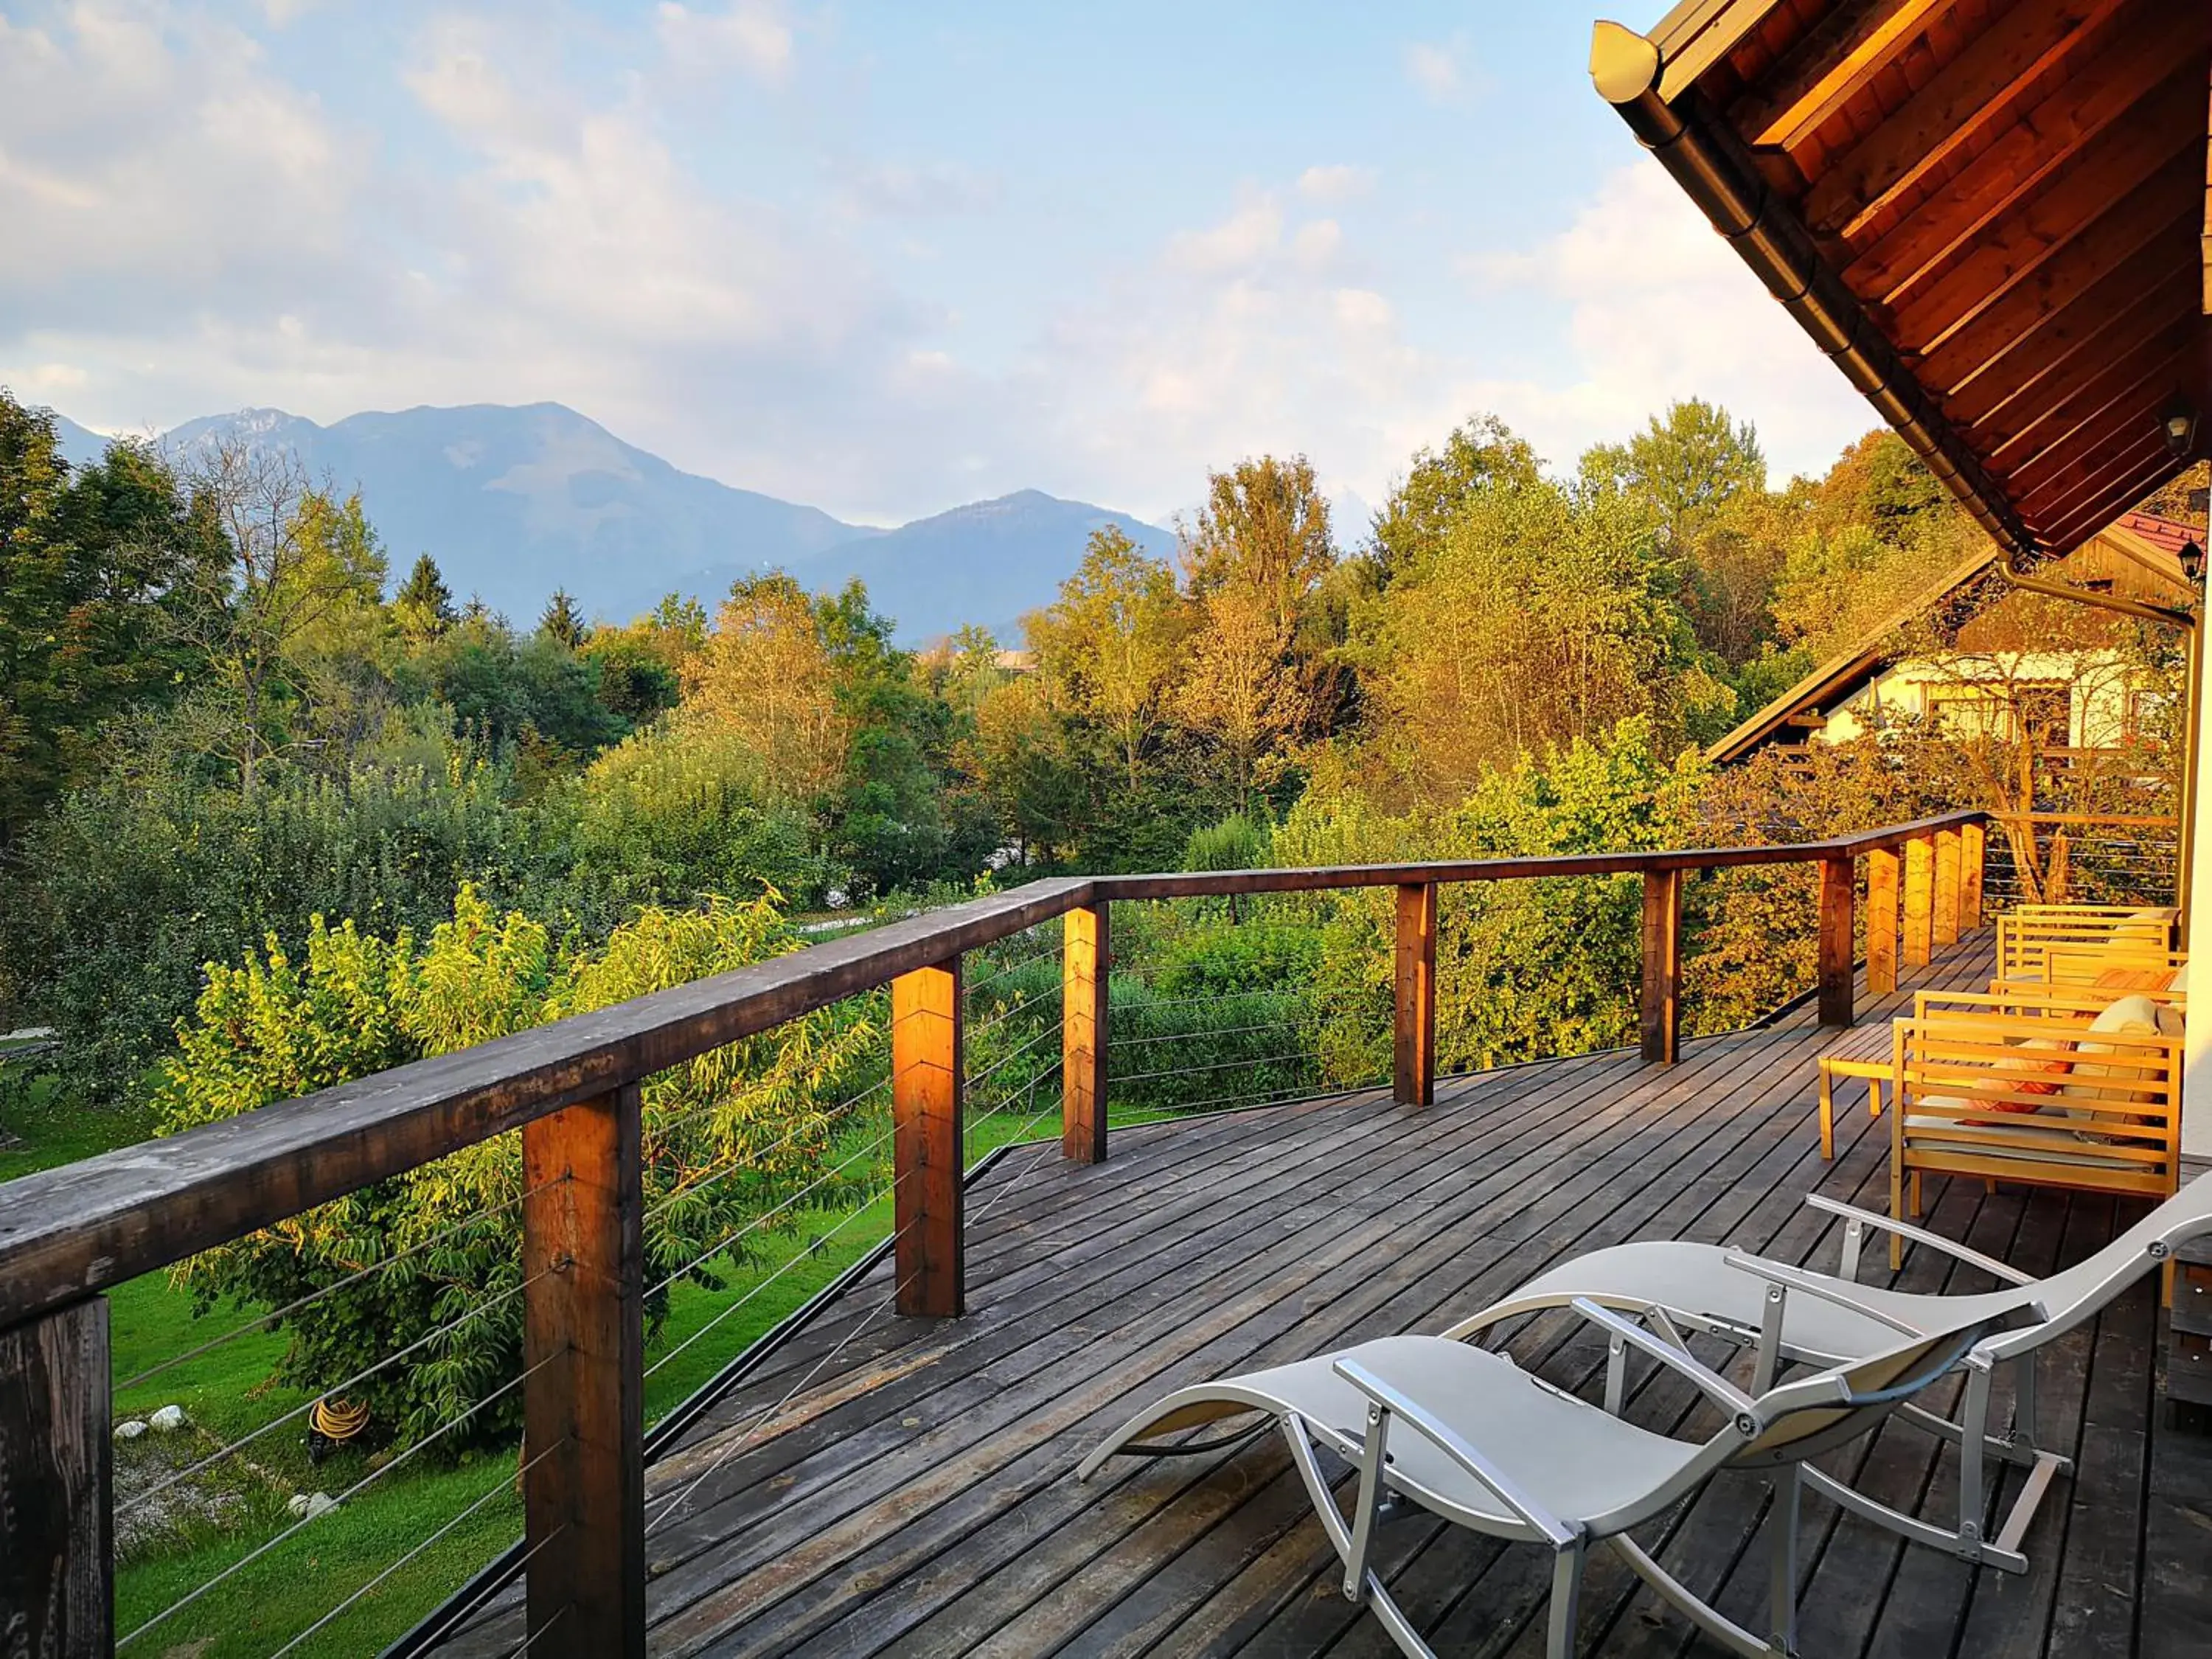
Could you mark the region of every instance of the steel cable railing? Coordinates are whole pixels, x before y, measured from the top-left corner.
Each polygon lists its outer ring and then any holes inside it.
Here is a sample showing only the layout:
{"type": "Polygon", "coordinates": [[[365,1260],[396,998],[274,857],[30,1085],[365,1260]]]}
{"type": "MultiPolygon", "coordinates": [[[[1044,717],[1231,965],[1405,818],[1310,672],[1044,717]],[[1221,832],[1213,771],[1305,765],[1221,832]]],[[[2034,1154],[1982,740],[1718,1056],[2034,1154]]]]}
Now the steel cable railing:
{"type": "MultiPolygon", "coordinates": [[[[269,1659],[286,1659],[311,1638],[331,1626],[344,1613],[500,1498],[511,1497],[535,1468],[571,1443],[566,1437],[530,1458],[511,1476],[502,1474],[501,1479],[446,1522],[409,1547],[402,1554],[269,1656],[269,1659]]],[[[549,1545],[562,1528],[559,1528],[529,1547],[523,1558],[523,1565],[549,1545]]]]}
{"type": "Polygon", "coordinates": [[[322,1518],[407,1464],[487,1407],[505,1397],[561,1355],[553,1354],[526,1369],[453,1415],[332,1498],[329,1509],[307,1513],[118,1638],[115,1646],[119,1651],[322,1518]]]}
{"type": "Polygon", "coordinates": [[[493,1294],[465,1311],[300,1404],[229,1442],[115,1505],[114,1514],[119,1519],[151,1506],[155,1499],[195,1474],[203,1473],[278,1429],[307,1417],[321,1400],[343,1396],[428,1346],[519,1297],[546,1274],[544,1270],[493,1294]]]}
{"type": "Polygon", "coordinates": [[[842,1232],[895,1194],[901,1176],[854,1209],[839,1222],[804,1245],[786,1261],[717,1312],[696,1330],[662,1354],[644,1370],[645,1377],[650,1378],[780,1279],[800,1262],[818,1253],[820,1246],[842,1232]]]}
{"type": "Polygon", "coordinates": [[[564,1176],[517,1194],[441,1230],[356,1271],[186,1350],[167,1357],[112,1385],[119,1395],[173,1369],[208,1354],[246,1335],[270,1327],[341,1291],[514,1211],[528,1200],[568,1177],[564,1176]]]}

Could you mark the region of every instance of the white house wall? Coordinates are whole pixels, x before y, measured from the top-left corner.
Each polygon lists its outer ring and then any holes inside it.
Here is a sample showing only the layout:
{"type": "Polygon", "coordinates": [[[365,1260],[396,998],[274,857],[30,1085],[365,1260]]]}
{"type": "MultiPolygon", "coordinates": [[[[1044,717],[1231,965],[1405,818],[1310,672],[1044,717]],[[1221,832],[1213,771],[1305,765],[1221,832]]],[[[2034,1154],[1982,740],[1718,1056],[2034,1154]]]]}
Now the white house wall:
{"type": "Polygon", "coordinates": [[[1882,710],[1893,717],[1924,717],[1929,710],[1929,694],[1980,679],[1992,683],[2052,681],[2072,684],[2069,744],[2075,747],[2111,747],[2124,740],[2127,726],[2127,696],[2135,677],[2118,653],[2105,652],[2088,656],[2070,653],[1994,653],[1942,665],[1929,660],[1909,660],[1894,665],[1832,711],[1815,735],[1832,744],[1847,743],[1864,734],[1882,710]]]}

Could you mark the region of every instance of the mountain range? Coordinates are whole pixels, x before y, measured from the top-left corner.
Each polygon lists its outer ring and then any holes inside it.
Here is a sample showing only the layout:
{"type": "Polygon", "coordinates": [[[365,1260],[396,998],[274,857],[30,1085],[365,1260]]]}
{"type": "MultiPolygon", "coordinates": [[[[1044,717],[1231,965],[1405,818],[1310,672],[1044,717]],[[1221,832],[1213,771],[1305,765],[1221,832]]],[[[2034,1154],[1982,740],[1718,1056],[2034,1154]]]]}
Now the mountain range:
{"type": "MultiPolygon", "coordinates": [[[[313,477],[361,494],[398,582],[420,552],[432,555],[457,596],[475,595],[522,625],[533,620],[555,587],[566,588],[588,616],[627,621],[673,591],[714,603],[738,575],[780,567],[818,590],[860,578],[903,643],[920,644],[973,622],[990,626],[1009,642],[1019,616],[1049,602],[1080,559],[1091,531],[1113,523],[1155,556],[1173,550],[1174,535],[1127,514],[1030,490],[963,506],[889,530],[843,522],[819,510],[683,471],[558,403],[363,412],[326,425],[269,408],[192,419],[159,436],[161,447],[182,462],[202,447],[228,440],[290,450],[313,477]]],[[[106,440],[58,416],[62,451],[74,462],[98,458],[106,440]]]]}

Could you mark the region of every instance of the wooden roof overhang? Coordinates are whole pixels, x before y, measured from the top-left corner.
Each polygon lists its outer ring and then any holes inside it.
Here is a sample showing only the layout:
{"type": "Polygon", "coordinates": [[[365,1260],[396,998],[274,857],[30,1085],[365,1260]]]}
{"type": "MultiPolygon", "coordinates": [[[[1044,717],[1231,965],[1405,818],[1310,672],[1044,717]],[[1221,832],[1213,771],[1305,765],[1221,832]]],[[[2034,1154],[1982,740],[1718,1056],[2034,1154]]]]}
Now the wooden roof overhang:
{"type": "Polygon", "coordinates": [[[1612,22],[1597,25],[1590,67],[1598,88],[1812,338],[1966,505],[2017,572],[2078,545],[2182,467],[2212,451],[2212,0],[1683,0],[1645,38],[1612,22]],[[2177,416],[2190,424],[2179,443],[2166,426],[2177,416]]]}

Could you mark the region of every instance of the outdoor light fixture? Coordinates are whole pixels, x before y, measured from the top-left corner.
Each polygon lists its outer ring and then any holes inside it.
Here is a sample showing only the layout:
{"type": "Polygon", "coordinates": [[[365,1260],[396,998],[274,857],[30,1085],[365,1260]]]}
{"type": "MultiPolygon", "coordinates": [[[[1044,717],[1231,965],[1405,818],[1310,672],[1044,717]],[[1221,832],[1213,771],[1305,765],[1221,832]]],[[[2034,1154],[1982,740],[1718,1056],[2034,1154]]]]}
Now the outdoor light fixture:
{"type": "Polygon", "coordinates": [[[2192,584],[2198,582],[2203,575],[2206,560],[2205,551],[2201,543],[2192,541],[2183,548],[2178,556],[2181,570],[2186,580],[2192,584]]]}
{"type": "Polygon", "coordinates": [[[2166,406],[2161,416],[2163,434],[2168,448],[2177,455],[2187,455],[2192,450],[2197,424],[2197,411],[2185,399],[2178,396],[2166,406]]]}

